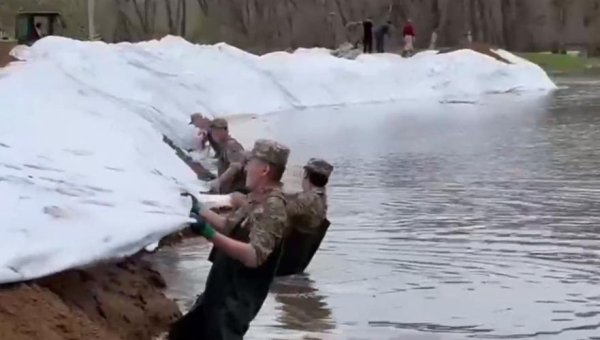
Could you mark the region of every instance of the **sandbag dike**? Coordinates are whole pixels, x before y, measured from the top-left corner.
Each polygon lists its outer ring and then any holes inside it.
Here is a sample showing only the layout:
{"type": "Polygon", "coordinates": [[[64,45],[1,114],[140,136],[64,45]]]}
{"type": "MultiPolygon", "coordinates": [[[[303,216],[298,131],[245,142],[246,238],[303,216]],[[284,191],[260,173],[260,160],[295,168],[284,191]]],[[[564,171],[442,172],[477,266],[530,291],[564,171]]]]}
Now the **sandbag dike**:
{"type": "Polygon", "coordinates": [[[120,262],[99,264],[87,269],[71,270],[30,282],[0,286],[0,337],[4,340],[81,340],[145,340],[154,338],[167,330],[169,325],[181,315],[176,303],[166,298],[162,291],[166,287],[165,280],[139,255],[120,262]]]}
{"type": "Polygon", "coordinates": [[[453,52],[461,50],[471,50],[479,53],[493,58],[503,63],[507,64],[511,64],[511,62],[494,51],[500,50],[499,48],[490,44],[473,42],[474,43],[466,43],[460,46],[452,48],[443,49],[437,52],[440,54],[444,54],[453,52]]]}
{"type": "MultiPolygon", "coordinates": [[[[176,303],[165,296],[163,291],[166,287],[166,283],[160,273],[154,270],[144,257],[153,255],[142,252],[119,262],[103,263],[84,269],[73,269],[33,281],[0,286],[0,338],[4,340],[81,340],[138,340],[159,339],[163,337],[173,321],[179,318],[181,314],[176,303]]],[[[187,228],[164,237],[160,242],[160,247],[177,245],[185,239],[197,237],[187,228]]],[[[182,157],[181,150],[164,135],[162,140],[178,152],[174,153],[200,177],[208,171],[198,163],[194,163],[182,157]]]]}

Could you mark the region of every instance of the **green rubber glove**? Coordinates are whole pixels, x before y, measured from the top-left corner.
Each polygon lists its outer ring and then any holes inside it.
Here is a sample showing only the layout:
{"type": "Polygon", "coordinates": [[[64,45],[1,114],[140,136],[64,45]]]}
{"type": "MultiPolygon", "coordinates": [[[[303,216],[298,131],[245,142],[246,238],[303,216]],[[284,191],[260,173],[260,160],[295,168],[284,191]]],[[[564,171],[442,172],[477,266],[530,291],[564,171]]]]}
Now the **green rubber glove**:
{"type": "Polygon", "coordinates": [[[204,237],[209,240],[215,237],[216,232],[214,228],[202,218],[198,216],[197,216],[193,218],[196,218],[197,222],[190,224],[190,227],[192,231],[196,234],[204,237]]]}
{"type": "Polygon", "coordinates": [[[186,197],[190,197],[192,201],[192,207],[190,211],[190,215],[199,215],[202,206],[196,198],[196,197],[191,194],[187,192],[185,192],[181,194],[181,196],[186,197]]]}

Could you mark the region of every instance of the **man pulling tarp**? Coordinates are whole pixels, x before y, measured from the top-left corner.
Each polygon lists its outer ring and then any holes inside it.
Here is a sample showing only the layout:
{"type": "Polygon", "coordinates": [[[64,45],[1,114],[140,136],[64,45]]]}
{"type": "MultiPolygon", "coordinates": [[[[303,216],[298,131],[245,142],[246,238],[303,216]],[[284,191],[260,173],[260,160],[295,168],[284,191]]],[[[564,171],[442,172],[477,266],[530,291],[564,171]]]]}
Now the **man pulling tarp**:
{"type": "Polygon", "coordinates": [[[319,247],[327,231],[330,224],[326,217],[327,211],[327,203],[326,186],[334,167],[323,159],[311,158],[304,168],[303,191],[287,195],[287,204],[286,208],[290,224],[289,233],[285,238],[285,246],[277,272],[277,276],[283,276],[302,273],[306,269],[319,247]]]}
{"type": "Polygon", "coordinates": [[[214,180],[210,182],[210,188],[212,193],[228,194],[237,191],[246,192],[245,187],[245,177],[244,166],[246,162],[246,154],[241,144],[236,140],[230,136],[228,128],[228,122],[224,119],[218,118],[211,121],[209,125],[210,131],[215,141],[219,144],[220,150],[217,169],[218,171],[218,177],[214,180]]]}
{"type": "Polygon", "coordinates": [[[218,250],[207,280],[205,290],[198,305],[173,325],[169,335],[169,340],[231,340],[242,339],[266,298],[275,274],[283,246],[283,236],[288,226],[288,219],[285,207],[286,199],[281,190],[281,179],[285,170],[289,153],[288,148],[276,142],[267,140],[258,140],[255,144],[247,165],[247,185],[250,191],[248,204],[238,209],[229,217],[223,217],[208,209],[195,206],[192,210],[192,214],[198,221],[190,226],[194,232],[207,238],[218,250]]]}
{"type": "MultiPolygon", "coordinates": [[[[302,191],[298,193],[286,193],[287,204],[286,209],[289,220],[289,231],[285,236],[285,245],[280,263],[277,272],[277,276],[284,276],[302,273],[306,269],[319,247],[330,225],[326,217],[327,211],[327,205],[326,186],[333,171],[333,166],[323,159],[311,158],[304,167],[304,174],[302,184],[302,191]]],[[[233,193],[231,201],[233,208],[247,205],[247,197],[241,194],[233,193]]]]}

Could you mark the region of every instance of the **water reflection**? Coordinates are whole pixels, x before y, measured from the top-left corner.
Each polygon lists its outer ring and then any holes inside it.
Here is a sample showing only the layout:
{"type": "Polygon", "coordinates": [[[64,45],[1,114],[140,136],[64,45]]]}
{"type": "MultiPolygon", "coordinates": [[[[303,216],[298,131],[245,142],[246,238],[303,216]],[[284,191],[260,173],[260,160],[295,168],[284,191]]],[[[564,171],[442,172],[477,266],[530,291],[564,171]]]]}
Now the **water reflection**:
{"type": "Polygon", "coordinates": [[[298,275],[289,277],[278,279],[273,286],[271,291],[275,299],[280,305],[276,308],[281,311],[277,319],[281,327],[289,329],[317,333],[326,333],[327,331],[335,328],[332,318],[331,311],[326,302],[324,296],[319,294],[318,290],[314,286],[315,282],[306,275],[298,275]]]}

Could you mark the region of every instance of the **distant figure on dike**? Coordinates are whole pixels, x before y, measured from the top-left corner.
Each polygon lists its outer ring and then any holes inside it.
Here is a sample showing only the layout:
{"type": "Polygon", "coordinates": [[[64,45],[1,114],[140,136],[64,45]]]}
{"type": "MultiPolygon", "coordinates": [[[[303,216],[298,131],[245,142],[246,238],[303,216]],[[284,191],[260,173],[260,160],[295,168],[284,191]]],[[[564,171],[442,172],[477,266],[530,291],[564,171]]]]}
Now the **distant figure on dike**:
{"type": "Polygon", "coordinates": [[[384,53],[385,41],[386,36],[389,37],[391,36],[391,29],[392,23],[388,20],[387,22],[376,29],[374,36],[375,36],[376,48],[377,53],[384,53]]]}
{"type": "Polygon", "coordinates": [[[31,34],[31,39],[29,40],[36,41],[44,37],[44,34],[42,28],[42,24],[39,22],[34,25],[34,29],[31,31],[30,36],[31,34]]]}
{"type": "Polygon", "coordinates": [[[437,28],[435,28],[432,32],[430,40],[430,44],[429,49],[432,50],[436,50],[437,45],[437,41],[438,37],[437,28]]]}
{"type": "Polygon", "coordinates": [[[366,53],[372,53],[373,51],[373,24],[371,18],[367,18],[366,20],[362,22],[363,30],[363,52],[366,53]]]}
{"type": "Polygon", "coordinates": [[[404,43],[405,43],[403,51],[403,55],[406,56],[412,56],[414,53],[414,45],[416,36],[415,29],[414,27],[411,19],[408,19],[406,24],[404,27],[403,31],[404,43]]]}
{"type": "Polygon", "coordinates": [[[361,22],[352,22],[347,24],[346,27],[350,29],[355,26],[361,25],[363,29],[363,35],[362,39],[363,47],[363,53],[373,53],[373,25],[372,20],[370,17],[361,22]]]}

